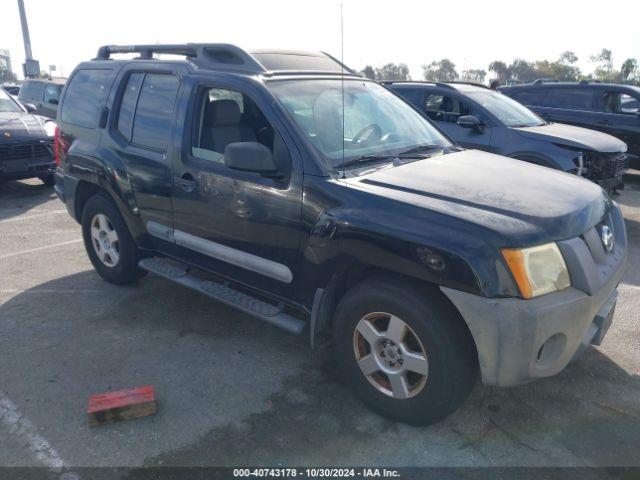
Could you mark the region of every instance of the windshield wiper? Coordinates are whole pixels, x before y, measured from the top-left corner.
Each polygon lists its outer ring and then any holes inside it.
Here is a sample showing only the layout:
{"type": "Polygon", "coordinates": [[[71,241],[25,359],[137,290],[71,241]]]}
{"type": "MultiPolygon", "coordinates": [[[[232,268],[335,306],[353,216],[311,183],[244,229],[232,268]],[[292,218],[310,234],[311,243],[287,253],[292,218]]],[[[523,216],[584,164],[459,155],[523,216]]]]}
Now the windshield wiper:
{"type": "Polygon", "coordinates": [[[396,157],[400,158],[408,156],[419,153],[427,152],[439,149],[444,150],[446,146],[435,144],[425,144],[423,145],[419,145],[411,148],[396,155],[396,157]]]}
{"type": "Polygon", "coordinates": [[[334,168],[341,169],[353,166],[369,163],[375,163],[395,158],[397,156],[383,155],[364,155],[359,157],[352,159],[336,164],[334,168]]]}

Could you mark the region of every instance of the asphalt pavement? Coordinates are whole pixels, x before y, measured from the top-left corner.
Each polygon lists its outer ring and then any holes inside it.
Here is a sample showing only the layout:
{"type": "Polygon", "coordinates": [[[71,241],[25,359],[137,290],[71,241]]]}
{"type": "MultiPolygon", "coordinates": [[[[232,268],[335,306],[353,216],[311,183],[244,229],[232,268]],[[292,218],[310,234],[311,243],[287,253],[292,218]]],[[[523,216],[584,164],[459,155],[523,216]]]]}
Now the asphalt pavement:
{"type": "Polygon", "coordinates": [[[602,346],[590,350],[558,376],[523,386],[504,389],[477,386],[463,408],[436,426],[417,428],[388,421],[367,410],[336,377],[331,352],[312,353],[305,338],[295,337],[167,281],[149,276],[132,287],[116,287],[101,280],[92,268],[80,240],[80,227],[69,217],[51,189],[34,180],[6,183],[0,186],[0,466],[80,467],[84,466],[285,465],[498,466],[640,466],[640,324],[640,176],[630,176],[631,185],[616,198],[625,214],[631,250],[613,324],[602,346]],[[159,410],[155,416],[90,429],[85,411],[90,394],[149,384],[156,386],[159,410]]]}

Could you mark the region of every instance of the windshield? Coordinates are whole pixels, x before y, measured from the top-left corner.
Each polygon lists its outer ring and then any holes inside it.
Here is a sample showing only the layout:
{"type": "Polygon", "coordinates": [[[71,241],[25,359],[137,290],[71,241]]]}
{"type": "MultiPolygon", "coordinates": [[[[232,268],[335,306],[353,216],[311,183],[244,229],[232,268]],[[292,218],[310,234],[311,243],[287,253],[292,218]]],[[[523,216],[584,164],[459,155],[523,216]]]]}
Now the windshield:
{"type": "Polygon", "coordinates": [[[0,112],[15,112],[22,113],[23,111],[19,106],[10,96],[6,91],[0,88],[0,112]]]}
{"type": "Polygon", "coordinates": [[[500,93],[489,90],[468,92],[467,95],[480,104],[501,121],[506,127],[524,127],[544,125],[546,122],[529,109],[516,101],[500,93]]]}
{"type": "Polygon", "coordinates": [[[331,168],[352,160],[389,156],[423,145],[434,145],[444,147],[451,145],[432,125],[402,100],[378,84],[369,81],[336,79],[332,80],[292,80],[268,82],[268,86],[292,116],[295,121],[331,168]],[[344,83],[344,99],[342,88],[344,83]]]}

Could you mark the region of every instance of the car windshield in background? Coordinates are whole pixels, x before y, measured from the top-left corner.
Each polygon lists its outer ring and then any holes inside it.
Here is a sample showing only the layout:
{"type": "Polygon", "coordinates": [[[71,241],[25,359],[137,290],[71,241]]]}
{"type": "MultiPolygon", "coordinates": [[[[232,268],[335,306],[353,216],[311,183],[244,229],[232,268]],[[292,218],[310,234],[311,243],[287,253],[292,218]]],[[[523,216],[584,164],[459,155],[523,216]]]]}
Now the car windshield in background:
{"type": "Polygon", "coordinates": [[[270,89],[282,103],[331,168],[341,164],[356,164],[359,158],[364,161],[396,155],[408,150],[424,145],[445,147],[451,145],[431,124],[403,101],[383,87],[375,83],[361,80],[337,80],[271,81],[268,85],[270,89]]]}
{"type": "Polygon", "coordinates": [[[0,112],[9,112],[22,113],[23,111],[15,101],[11,97],[7,92],[0,88],[0,112]]]}
{"type": "Polygon", "coordinates": [[[521,104],[505,95],[492,91],[489,90],[485,91],[476,91],[467,93],[467,95],[480,104],[501,121],[506,127],[527,127],[544,125],[546,122],[533,112],[521,104]]]}

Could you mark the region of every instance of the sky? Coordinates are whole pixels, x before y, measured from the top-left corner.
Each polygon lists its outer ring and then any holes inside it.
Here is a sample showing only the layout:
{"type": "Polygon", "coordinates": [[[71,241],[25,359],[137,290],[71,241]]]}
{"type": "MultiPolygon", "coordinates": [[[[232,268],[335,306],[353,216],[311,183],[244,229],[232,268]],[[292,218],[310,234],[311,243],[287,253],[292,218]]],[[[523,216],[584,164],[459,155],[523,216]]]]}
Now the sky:
{"type": "MultiPolygon", "coordinates": [[[[378,66],[391,62],[408,64],[413,79],[421,79],[421,65],[444,58],[452,59],[458,72],[470,68],[486,68],[490,62],[497,59],[509,62],[515,58],[530,60],[555,59],[565,50],[575,51],[579,58],[579,66],[587,73],[594,69],[588,57],[604,48],[612,50],[616,69],[628,57],[640,58],[640,0],[578,1],[574,0],[488,1],[444,0],[440,1],[388,0],[181,0],[177,1],[117,0],[25,0],[33,53],[44,71],[51,65],[56,65],[58,73],[68,76],[77,63],[94,57],[99,45],[112,44],[204,42],[209,43],[232,43],[244,48],[278,48],[327,51],[337,57],[342,55],[340,12],[342,4],[344,24],[344,63],[358,70],[368,64],[378,66]]],[[[20,75],[24,56],[17,0],[0,0],[0,49],[10,49],[14,71],[20,75]]]]}

